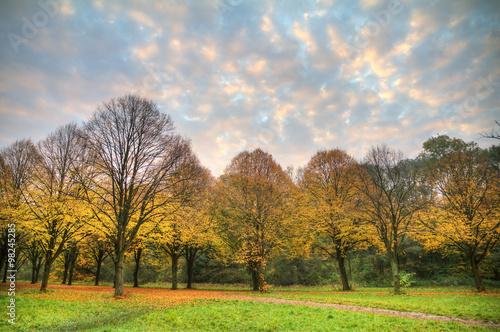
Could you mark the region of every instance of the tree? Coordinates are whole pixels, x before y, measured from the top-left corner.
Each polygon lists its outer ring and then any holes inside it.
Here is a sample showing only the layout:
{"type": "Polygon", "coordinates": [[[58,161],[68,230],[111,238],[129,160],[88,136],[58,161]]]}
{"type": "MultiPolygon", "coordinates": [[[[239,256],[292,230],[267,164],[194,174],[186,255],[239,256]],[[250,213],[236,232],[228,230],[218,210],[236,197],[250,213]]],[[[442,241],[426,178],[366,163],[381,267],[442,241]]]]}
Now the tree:
{"type": "Polygon", "coordinates": [[[177,198],[176,201],[169,205],[164,207],[155,229],[155,245],[168,256],[171,262],[172,274],[172,291],[178,288],[178,271],[179,261],[184,254],[187,258],[188,270],[192,270],[192,267],[197,257],[198,246],[203,245],[199,240],[204,236],[198,233],[206,230],[196,226],[206,225],[203,207],[204,206],[202,198],[210,184],[211,178],[208,169],[204,168],[194,154],[188,155],[180,166],[178,176],[189,180],[186,181],[175,181],[165,190],[173,198],[177,198]]]}
{"type": "Polygon", "coordinates": [[[76,241],[70,241],[67,245],[63,252],[63,261],[64,267],[62,284],[65,284],[72,285],[73,275],[77,259],[80,253],[80,249],[76,241]]]}
{"type": "Polygon", "coordinates": [[[138,275],[140,266],[140,261],[143,253],[143,249],[142,245],[138,245],[137,248],[135,248],[133,252],[133,256],[135,264],[133,276],[133,287],[139,287],[138,275]]]}
{"type": "Polygon", "coordinates": [[[359,201],[359,196],[355,185],[357,164],[353,158],[343,151],[337,149],[319,151],[312,158],[302,172],[299,183],[303,193],[304,215],[308,220],[310,226],[317,235],[315,246],[321,249],[329,256],[337,260],[341,278],[343,290],[350,290],[346,271],[345,262],[347,252],[361,245],[367,240],[367,236],[362,229],[357,214],[357,208],[359,201]]]}
{"type": "Polygon", "coordinates": [[[211,191],[214,181],[206,168],[200,175],[197,184],[197,195],[190,205],[183,211],[184,229],[184,248],[183,252],[186,263],[187,275],[187,282],[186,289],[192,289],[193,271],[195,262],[206,251],[213,248],[217,240],[212,223],[208,214],[211,191]]]}
{"type": "Polygon", "coordinates": [[[499,173],[493,168],[486,152],[481,150],[474,143],[469,143],[467,149],[451,152],[432,163],[426,175],[428,179],[431,196],[431,204],[419,214],[419,220],[424,228],[419,231],[421,241],[427,249],[451,249],[460,252],[469,265],[478,291],[484,291],[479,264],[500,244],[500,198],[499,194],[500,188],[499,173]]]}
{"type": "Polygon", "coordinates": [[[371,148],[366,157],[360,173],[358,186],[364,202],[360,207],[367,225],[380,242],[376,243],[387,252],[392,274],[395,294],[400,292],[400,264],[401,246],[408,233],[408,227],[413,218],[415,213],[422,205],[417,194],[417,175],[412,163],[404,159],[402,153],[384,145],[371,148]]]}
{"type": "Polygon", "coordinates": [[[70,239],[79,237],[83,226],[83,220],[89,217],[86,212],[74,197],[78,195],[79,187],[73,176],[75,166],[74,162],[78,160],[78,142],[80,135],[78,127],[73,123],[59,128],[38,144],[39,159],[30,176],[26,186],[22,189],[27,213],[31,215],[31,231],[36,234],[40,234],[40,244],[45,254],[44,261],[44,271],[40,291],[46,291],[49,279],[51,267],[53,263],[63,251],[66,244],[70,239]]]}
{"type": "MultiPolygon", "coordinates": [[[[30,140],[21,140],[14,143],[0,152],[0,230],[1,234],[0,241],[0,272],[7,259],[9,245],[8,238],[8,223],[16,224],[16,248],[10,248],[14,250],[15,256],[18,257],[22,238],[26,238],[26,233],[23,229],[23,223],[25,218],[20,212],[23,201],[22,190],[26,185],[32,173],[34,166],[38,159],[38,154],[34,145],[30,140]]],[[[7,266],[6,266],[4,275],[6,276],[7,266]]],[[[12,266],[10,270],[16,270],[12,266]]]]}
{"type": "MultiPolygon", "coordinates": [[[[500,131],[495,132],[495,131],[493,128],[490,133],[488,133],[484,132],[479,135],[484,138],[488,138],[500,140],[500,131]]],[[[497,121],[495,121],[496,125],[499,126],[500,126],[500,123],[497,121]]]]}
{"type": "Polygon", "coordinates": [[[29,237],[26,242],[26,247],[24,251],[27,258],[30,261],[32,269],[31,284],[37,284],[39,277],[39,273],[43,263],[44,255],[42,247],[42,243],[39,236],[36,234],[29,234],[29,237]]]}
{"type": "Polygon", "coordinates": [[[100,276],[102,264],[107,257],[110,251],[110,244],[104,236],[98,232],[95,232],[84,239],[83,250],[84,248],[84,256],[87,257],[87,261],[91,264],[86,268],[93,273],[95,277],[94,285],[97,286],[99,285],[100,276]],[[95,270],[92,268],[95,267],[95,270]]]}
{"type": "Polygon", "coordinates": [[[85,144],[81,154],[88,160],[86,168],[79,171],[81,183],[85,191],[85,200],[93,211],[97,221],[93,226],[110,240],[114,248],[115,276],[116,281],[115,296],[123,296],[123,275],[125,254],[133,243],[142,226],[153,219],[158,209],[168,203],[172,199],[167,195],[162,193],[167,183],[177,174],[178,164],[190,149],[189,143],[173,132],[174,127],[171,118],[161,113],[153,101],[134,95],[128,95],[102,104],[85,125],[83,137],[85,144]]]}
{"type": "Polygon", "coordinates": [[[274,160],[270,154],[263,152],[260,148],[250,152],[242,152],[235,157],[219,179],[213,204],[213,213],[217,221],[217,229],[224,243],[228,246],[238,262],[245,263],[251,272],[254,292],[265,286],[262,271],[265,267],[267,259],[284,247],[284,240],[288,235],[291,226],[291,207],[293,200],[294,184],[290,178],[274,160]]]}

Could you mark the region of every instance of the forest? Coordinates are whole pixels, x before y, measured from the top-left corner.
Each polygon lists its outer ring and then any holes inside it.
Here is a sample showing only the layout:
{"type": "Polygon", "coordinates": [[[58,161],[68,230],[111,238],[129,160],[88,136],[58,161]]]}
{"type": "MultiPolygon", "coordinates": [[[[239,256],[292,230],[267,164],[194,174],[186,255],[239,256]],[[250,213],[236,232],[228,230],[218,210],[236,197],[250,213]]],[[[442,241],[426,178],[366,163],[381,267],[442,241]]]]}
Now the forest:
{"type": "MultiPolygon", "coordinates": [[[[500,283],[500,144],[483,150],[475,143],[440,134],[423,142],[421,153],[414,160],[388,145],[373,146],[361,160],[357,160],[339,147],[312,152],[307,165],[296,169],[279,165],[273,156],[261,149],[243,151],[234,157],[217,179],[198,159],[188,139],[176,133],[172,119],[160,111],[154,101],[133,94],[103,102],[84,124],[65,124],[37,143],[24,138],[0,151],[0,276],[5,284],[8,270],[17,270],[17,279],[40,283],[40,291],[46,291],[52,282],[71,284],[76,282],[113,283],[115,296],[123,295],[125,284],[169,283],[172,289],[195,287],[195,283],[243,284],[255,291],[266,292],[270,287],[296,285],[328,285],[346,291],[363,286],[391,286],[397,294],[412,285],[434,285],[443,286],[472,285],[480,292],[500,283]]],[[[498,132],[482,133],[482,139],[499,140],[498,132]]]]}

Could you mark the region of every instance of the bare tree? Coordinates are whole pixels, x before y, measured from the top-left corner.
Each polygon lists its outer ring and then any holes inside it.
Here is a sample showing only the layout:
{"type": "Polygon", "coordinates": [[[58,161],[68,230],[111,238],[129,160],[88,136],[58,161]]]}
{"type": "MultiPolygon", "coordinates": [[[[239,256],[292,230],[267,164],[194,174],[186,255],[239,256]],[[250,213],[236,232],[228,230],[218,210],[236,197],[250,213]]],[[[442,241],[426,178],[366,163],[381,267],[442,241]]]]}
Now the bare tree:
{"type": "Polygon", "coordinates": [[[414,214],[419,207],[415,193],[417,179],[410,163],[404,159],[402,153],[384,145],[371,148],[364,160],[364,166],[359,179],[359,188],[364,197],[365,202],[362,206],[362,211],[368,224],[381,242],[382,248],[386,250],[389,260],[393,277],[394,291],[399,294],[400,290],[399,263],[402,244],[408,231],[408,227],[413,218],[414,214]]]}
{"type": "MultiPolygon", "coordinates": [[[[495,131],[493,128],[490,133],[485,133],[487,132],[480,133],[481,137],[486,138],[488,138],[500,140],[500,130],[496,132],[495,131]]],[[[494,122],[498,125],[496,126],[500,126],[500,123],[497,121],[494,122]]]]}
{"type": "Polygon", "coordinates": [[[86,169],[80,169],[80,179],[85,189],[85,200],[91,208],[96,218],[95,228],[104,233],[114,247],[115,277],[115,296],[123,296],[124,255],[132,244],[142,226],[153,219],[158,208],[170,202],[171,198],[164,190],[166,184],[175,179],[182,182],[184,178],[175,177],[178,170],[178,164],[190,149],[188,142],[172,132],[174,128],[171,118],[161,113],[153,101],[134,95],[129,95],[106,102],[101,105],[86,124],[83,137],[85,143],[82,155],[88,160],[86,169]]]}

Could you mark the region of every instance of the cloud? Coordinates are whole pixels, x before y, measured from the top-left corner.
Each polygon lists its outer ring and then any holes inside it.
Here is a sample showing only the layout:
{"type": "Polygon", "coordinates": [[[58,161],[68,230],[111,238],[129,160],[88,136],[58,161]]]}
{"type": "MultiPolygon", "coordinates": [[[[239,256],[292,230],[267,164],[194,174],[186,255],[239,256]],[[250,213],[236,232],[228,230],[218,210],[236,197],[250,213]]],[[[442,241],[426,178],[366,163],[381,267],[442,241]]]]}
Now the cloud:
{"type": "MultiPolygon", "coordinates": [[[[100,1],[76,2],[57,0],[57,13],[51,16],[36,1],[1,1],[0,8],[0,75],[0,146],[6,146],[26,136],[39,140],[57,127],[71,121],[84,122],[100,103],[127,93],[137,92],[155,100],[162,111],[171,115],[180,133],[191,139],[200,160],[218,176],[238,152],[260,146],[273,155],[282,165],[303,166],[318,149],[341,147],[360,160],[372,145],[387,143],[406,152],[411,157],[416,156],[425,140],[438,133],[459,137],[467,141],[479,139],[477,133],[490,130],[499,114],[500,85],[500,4],[495,1],[457,1],[452,3],[420,1],[361,1],[276,2],[243,0],[183,1],[100,1]],[[47,18],[30,38],[23,36],[24,25],[42,17],[44,12],[47,18]],[[10,33],[25,39],[13,46],[10,33]]],[[[493,144],[481,139],[482,146],[493,144]]],[[[56,0],[42,0],[50,4],[56,0]]]]}

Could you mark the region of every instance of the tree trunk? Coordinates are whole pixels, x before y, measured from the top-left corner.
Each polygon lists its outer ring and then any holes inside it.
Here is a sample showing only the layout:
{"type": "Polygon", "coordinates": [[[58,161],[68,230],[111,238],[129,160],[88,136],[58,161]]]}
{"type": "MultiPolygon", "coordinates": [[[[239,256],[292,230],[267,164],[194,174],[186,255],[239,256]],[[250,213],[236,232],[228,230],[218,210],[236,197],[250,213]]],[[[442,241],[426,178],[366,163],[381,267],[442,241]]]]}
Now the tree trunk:
{"type": "Polygon", "coordinates": [[[479,292],[485,291],[485,287],[484,287],[481,276],[478,262],[473,258],[471,260],[471,268],[473,275],[475,284],[478,291],[479,292]]]}
{"type": "Polygon", "coordinates": [[[260,279],[259,272],[257,267],[252,267],[251,270],[252,275],[253,291],[259,291],[260,289],[260,279]]]}
{"type": "Polygon", "coordinates": [[[64,258],[64,266],[63,279],[61,284],[66,284],[68,271],[69,269],[70,264],[70,260],[65,253],[64,258]]]}
{"type": "Polygon", "coordinates": [[[73,277],[74,270],[78,254],[78,253],[75,248],[74,254],[73,252],[72,254],[69,271],[68,285],[72,285],[73,277]]]}
{"type": "Polygon", "coordinates": [[[31,279],[31,284],[35,284],[36,282],[36,278],[35,280],[36,274],[36,262],[32,262],[32,270],[31,268],[32,272],[31,279]]]}
{"type": "MultiPolygon", "coordinates": [[[[7,261],[8,255],[8,229],[6,228],[4,232],[2,234],[2,242],[3,244],[0,250],[0,271],[2,271],[2,269],[4,262],[7,266],[8,265],[7,261]]],[[[5,281],[2,282],[6,282],[6,275],[5,277],[5,281]]]]}
{"type": "Polygon", "coordinates": [[[32,281],[34,281],[33,284],[37,283],[39,278],[39,273],[42,265],[43,259],[44,258],[40,255],[37,262],[36,261],[36,266],[34,278],[32,281]]]}
{"type": "Polygon", "coordinates": [[[349,278],[352,282],[352,273],[351,258],[352,257],[348,256],[346,257],[348,264],[348,272],[349,278]]]}
{"type": "Polygon", "coordinates": [[[399,272],[399,266],[397,256],[397,255],[394,251],[389,253],[389,258],[393,280],[394,292],[397,294],[401,293],[400,279],[399,272]]]}
{"type": "Polygon", "coordinates": [[[44,269],[40,291],[42,292],[46,292],[47,291],[48,283],[50,275],[50,271],[53,260],[52,254],[52,250],[50,248],[47,252],[45,260],[44,269]]]}
{"type": "Polygon", "coordinates": [[[100,272],[101,270],[102,260],[100,259],[98,259],[96,269],[95,281],[94,285],[97,286],[99,285],[100,272]]]}
{"type": "Polygon", "coordinates": [[[116,254],[115,265],[115,270],[114,285],[115,291],[114,296],[117,297],[123,296],[124,292],[124,274],[123,276],[124,270],[124,253],[120,251],[119,250],[116,254]]]}
{"type": "Polygon", "coordinates": [[[172,266],[172,285],[171,289],[175,291],[178,287],[178,265],[179,255],[175,254],[173,254],[172,256],[171,254],[172,263],[171,268],[172,266]]]}
{"type": "Polygon", "coordinates": [[[193,273],[194,263],[196,259],[196,255],[199,249],[195,248],[186,248],[185,251],[186,264],[187,274],[187,284],[186,288],[188,289],[192,289],[192,283],[193,273]]]}
{"type": "Polygon", "coordinates": [[[139,287],[138,282],[138,275],[140,266],[140,262],[142,251],[142,247],[137,249],[134,256],[135,262],[135,267],[133,276],[134,282],[133,287],[139,287]]]}
{"type": "Polygon", "coordinates": [[[337,247],[336,250],[336,258],[338,262],[339,270],[340,273],[343,290],[343,291],[347,291],[351,290],[348,280],[345,265],[345,255],[341,249],[337,247]]]}
{"type": "Polygon", "coordinates": [[[7,270],[9,270],[8,264],[5,264],[3,276],[2,281],[2,283],[6,283],[7,281],[7,270]]]}

